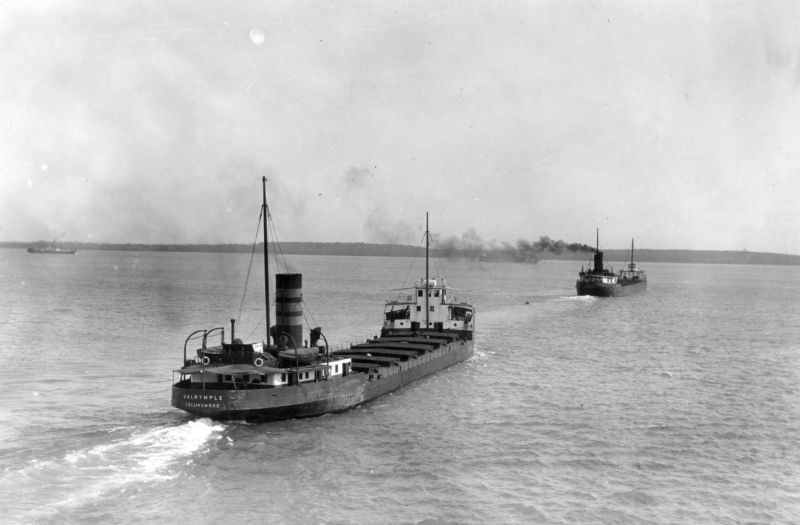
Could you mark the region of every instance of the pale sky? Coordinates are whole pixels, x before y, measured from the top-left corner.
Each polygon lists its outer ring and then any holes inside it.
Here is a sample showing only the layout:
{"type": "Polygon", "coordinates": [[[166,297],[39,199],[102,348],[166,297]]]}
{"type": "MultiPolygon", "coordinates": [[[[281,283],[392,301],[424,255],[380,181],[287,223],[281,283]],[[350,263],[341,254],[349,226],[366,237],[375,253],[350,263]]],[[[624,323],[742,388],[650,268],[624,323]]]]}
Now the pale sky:
{"type": "Polygon", "coordinates": [[[116,2],[10,0],[0,3],[0,240],[182,243],[253,242],[261,200],[261,175],[268,176],[268,198],[280,241],[418,242],[429,210],[432,230],[441,236],[459,236],[473,228],[484,241],[508,242],[543,237],[592,244],[598,227],[603,248],[625,248],[635,236],[637,247],[761,251],[800,254],[800,2],[791,1],[417,1],[188,1],[116,2]]]}

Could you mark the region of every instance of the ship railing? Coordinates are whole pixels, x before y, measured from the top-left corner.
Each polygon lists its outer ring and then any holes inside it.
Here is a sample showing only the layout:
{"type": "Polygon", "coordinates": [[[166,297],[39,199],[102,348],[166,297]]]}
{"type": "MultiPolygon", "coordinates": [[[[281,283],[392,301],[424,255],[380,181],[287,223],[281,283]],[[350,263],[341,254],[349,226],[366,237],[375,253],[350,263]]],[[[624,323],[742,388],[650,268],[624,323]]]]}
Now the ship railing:
{"type": "Polygon", "coordinates": [[[218,328],[196,330],[196,331],[191,333],[186,339],[184,345],[184,365],[187,361],[187,355],[188,343],[193,340],[200,339],[200,335],[202,334],[201,350],[205,350],[207,346],[208,337],[215,332],[219,331],[220,333],[221,341],[224,340],[224,327],[216,327],[218,328]]]}
{"type": "Polygon", "coordinates": [[[386,305],[407,305],[415,303],[415,295],[409,292],[408,294],[401,294],[387,298],[385,302],[386,305]]]}
{"type": "Polygon", "coordinates": [[[332,352],[349,349],[352,345],[361,344],[365,343],[371,339],[370,337],[360,337],[348,342],[344,342],[336,343],[329,346],[332,352]]]}

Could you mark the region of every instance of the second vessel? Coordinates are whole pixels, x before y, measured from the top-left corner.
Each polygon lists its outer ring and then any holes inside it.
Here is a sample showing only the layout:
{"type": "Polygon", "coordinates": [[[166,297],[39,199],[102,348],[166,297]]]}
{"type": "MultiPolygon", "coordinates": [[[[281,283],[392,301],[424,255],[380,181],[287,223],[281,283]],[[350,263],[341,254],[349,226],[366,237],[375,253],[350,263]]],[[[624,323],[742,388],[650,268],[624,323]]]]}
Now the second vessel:
{"type": "Polygon", "coordinates": [[[603,252],[599,250],[599,233],[598,231],[596,247],[593,258],[593,264],[586,269],[581,269],[576,285],[577,294],[604,297],[611,297],[628,295],[647,290],[647,276],[645,270],[641,269],[634,261],[634,244],[632,239],[631,245],[630,262],[626,264],[625,268],[617,273],[613,273],[613,269],[604,265],[603,252]]]}

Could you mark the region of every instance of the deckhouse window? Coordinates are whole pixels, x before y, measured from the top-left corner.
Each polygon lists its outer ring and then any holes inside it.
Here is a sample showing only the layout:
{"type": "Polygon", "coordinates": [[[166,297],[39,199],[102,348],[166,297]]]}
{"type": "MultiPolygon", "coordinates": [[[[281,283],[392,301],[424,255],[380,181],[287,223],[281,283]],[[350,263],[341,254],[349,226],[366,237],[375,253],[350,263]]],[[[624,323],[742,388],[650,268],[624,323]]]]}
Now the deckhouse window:
{"type": "Polygon", "coordinates": [[[418,290],[417,293],[418,297],[422,297],[423,295],[423,290],[418,290]]]}
{"type": "Polygon", "coordinates": [[[421,311],[421,306],[416,306],[416,311],[419,312],[421,311]]]}

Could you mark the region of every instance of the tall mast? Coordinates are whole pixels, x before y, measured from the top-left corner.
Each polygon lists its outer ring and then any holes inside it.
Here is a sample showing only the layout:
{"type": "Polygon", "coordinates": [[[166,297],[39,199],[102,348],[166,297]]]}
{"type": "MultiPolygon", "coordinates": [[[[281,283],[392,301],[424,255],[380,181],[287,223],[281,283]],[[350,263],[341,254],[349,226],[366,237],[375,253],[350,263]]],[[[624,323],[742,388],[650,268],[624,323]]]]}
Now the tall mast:
{"type": "Polygon", "coordinates": [[[266,202],[266,177],[262,175],[262,193],[263,201],[262,205],[263,225],[263,246],[264,264],[265,286],[266,320],[266,335],[267,347],[270,343],[270,334],[269,330],[270,326],[270,298],[269,275],[268,250],[268,243],[267,220],[268,210],[266,202]]]}
{"type": "Polygon", "coordinates": [[[596,228],[596,251],[599,251],[599,228],[596,228]]]}
{"type": "Polygon", "coordinates": [[[425,259],[426,263],[425,280],[425,307],[426,317],[425,315],[426,323],[426,329],[429,325],[429,235],[428,216],[428,212],[426,212],[426,230],[425,234],[426,238],[426,246],[425,259]]]}

